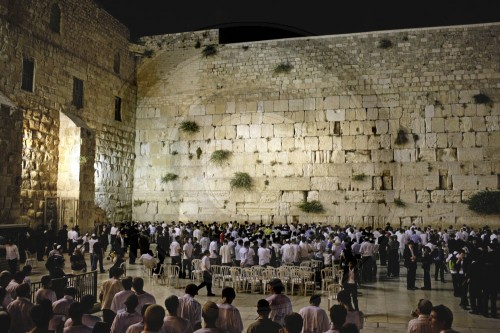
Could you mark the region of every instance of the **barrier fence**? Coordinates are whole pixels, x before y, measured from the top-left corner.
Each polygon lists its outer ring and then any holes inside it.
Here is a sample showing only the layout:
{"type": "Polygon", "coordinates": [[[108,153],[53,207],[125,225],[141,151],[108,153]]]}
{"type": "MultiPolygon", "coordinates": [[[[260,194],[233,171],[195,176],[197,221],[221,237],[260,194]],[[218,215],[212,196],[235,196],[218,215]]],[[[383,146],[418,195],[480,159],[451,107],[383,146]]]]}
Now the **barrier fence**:
{"type": "MultiPolygon", "coordinates": [[[[62,278],[52,279],[52,288],[56,293],[58,300],[64,296],[64,289],[67,287],[73,287],[77,290],[75,300],[79,302],[83,295],[91,295],[97,298],[97,271],[90,272],[79,274],[69,274],[62,278]]],[[[36,291],[42,287],[41,282],[31,282],[31,299],[34,304],[36,302],[35,297],[36,291]]]]}

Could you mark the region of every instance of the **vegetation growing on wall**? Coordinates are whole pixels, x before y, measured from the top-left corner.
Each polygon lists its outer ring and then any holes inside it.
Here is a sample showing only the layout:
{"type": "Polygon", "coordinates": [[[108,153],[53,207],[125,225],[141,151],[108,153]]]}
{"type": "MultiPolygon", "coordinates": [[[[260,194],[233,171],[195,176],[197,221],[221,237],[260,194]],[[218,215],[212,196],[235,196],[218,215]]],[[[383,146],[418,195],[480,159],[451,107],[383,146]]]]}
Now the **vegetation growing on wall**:
{"type": "Polygon", "coordinates": [[[473,96],[474,100],[476,104],[482,104],[490,106],[490,107],[493,106],[493,102],[489,96],[485,94],[481,93],[473,96]]]}
{"type": "Polygon", "coordinates": [[[470,198],[467,202],[469,209],[478,213],[490,215],[491,214],[500,214],[500,191],[481,191],[470,198]]]}
{"type": "Polygon", "coordinates": [[[178,175],[176,174],[171,173],[167,173],[164,177],[163,176],[161,180],[163,184],[164,183],[167,183],[171,181],[173,181],[177,179],[178,179],[178,175]]]}
{"type": "Polygon", "coordinates": [[[249,190],[252,188],[252,179],[248,173],[242,172],[236,172],[231,180],[230,184],[232,188],[235,188],[249,190]]]}
{"type": "Polygon", "coordinates": [[[200,158],[202,154],[202,150],[199,146],[196,150],[197,159],[201,159],[200,158]]]}
{"type": "Polygon", "coordinates": [[[395,205],[398,207],[405,207],[406,205],[406,203],[399,198],[395,198],[394,201],[395,205]]]}
{"type": "Polygon", "coordinates": [[[391,40],[387,39],[381,39],[378,43],[378,47],[382,49],[387,49],[393,46],[391,40]]]}
{"type": "Polygon", "coordinates": [[[217,150],[213,152],[211,156],[210,161],[214,163],[214,164],[221,165],[230,158],[231,154],[232,154],[230,151],[226,150],[217,150]]]}
{"type": "Polygon", "coordinates": [[[292,70],[293,66],[291,64],[287,63],[281,63],[275,67],[274,72],[277,74],[284,73],[288,73],[292,70]]]}
{"type": "Polygon", "coordinates": [[[321,202],[317,200],[313,200],[309,202],[305,200],[300,204],[298,206],[303,212],[310,213],[320,213],[325,211],[321,202]]]}
{"type": "Polygon", "coordinates": [[[196,122],[192,121],[183,121],[180,126],[180,129],[184,132],[190,133],[194,133],[199,132],[199,126],[196,122]]]}
{"type": "Polygon", "coordinates": [[[211,44],[206,46],[205,47],[202,52],[202,54],[206,57],[215,56],[213,55],[217,54],[217,49],[215,45],[211,44]]]}
{"type": "Polygon", "coordinates": [[[366,177],[367,176],[363,173],[359,174],[357,174],[352,176],[352,180],[357,181],[363,181],[366,177]]]}
{"type": "Polygon", "coordinates": [[[135,207],[137,207],[142,205],[147,201],[143,200],[134,200],[133,205],[135,207]]]}
{"type": "Polygon", "coordinates": [[[408,139],[406,130],[402,128],[401,127],[398,131],[397,136],[395,140],[395,144],[398,145],[402,145],[408,142],[408,139]]]}

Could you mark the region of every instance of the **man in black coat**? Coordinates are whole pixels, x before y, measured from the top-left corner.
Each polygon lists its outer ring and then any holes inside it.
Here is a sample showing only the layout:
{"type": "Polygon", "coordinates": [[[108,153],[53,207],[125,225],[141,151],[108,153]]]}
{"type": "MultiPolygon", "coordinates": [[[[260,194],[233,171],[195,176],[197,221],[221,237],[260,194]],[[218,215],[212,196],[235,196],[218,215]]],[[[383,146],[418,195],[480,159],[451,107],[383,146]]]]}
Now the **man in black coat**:
{"type": "Polygon", "coordinates": [[[418,250],[413,241],[409,241],[405,247],[403,253],[404,265],[407,269],[407,290],[416,290],[415,282],[416,278],[417,261],[418,255],[418,250]]]}

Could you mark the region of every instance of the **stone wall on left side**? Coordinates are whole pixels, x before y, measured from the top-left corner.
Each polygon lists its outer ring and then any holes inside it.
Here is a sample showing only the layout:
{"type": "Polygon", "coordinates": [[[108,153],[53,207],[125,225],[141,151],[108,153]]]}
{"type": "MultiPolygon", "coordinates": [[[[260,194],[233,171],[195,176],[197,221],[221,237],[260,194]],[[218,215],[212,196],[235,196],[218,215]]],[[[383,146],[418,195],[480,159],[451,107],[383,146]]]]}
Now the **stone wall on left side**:
{"type": "MultiPolygon", "coordinates": [[[[58,196],[57,190],[59,150],[59,119],[62,112],[73,116],[82,128],[81,149],[87,163],[81,165],[80,180],[79,207],[76,218],[81,229],[89,229],[93,224],[97,211],[102,212],[107,220],[115,221],[131,217],[131,205],[134,159],[136,86],[135,81],[135,56],[129,52],[129,32],[125,27],[91,0],[64,0],[56,2],[61,11],[61,28],[59,33],[52,31],[49,26],[50,11],[55,2],[46,0],[34,1],[21,0],[0,4],[0,38],[3,42],[0,50],[2,79],[0,77],[0,90],[17,105],[23,115],[22,150],[16,158],[22,162],[20,196],[18,203],[20,210],[15,222],[38,224],[44,221],[46,198],[58,196]],[[34,91],[21,90],[23,59],[31,59],[35,62],[34,91]],[[83,81],[83,108],[73,106],[73,87],[74,77],[83,81]],[[117,97],[121,99],[121,120],[115,119],[115,102],[117,97]]],[[[4,184],[3,177],[0,186],[4,184]]]]}

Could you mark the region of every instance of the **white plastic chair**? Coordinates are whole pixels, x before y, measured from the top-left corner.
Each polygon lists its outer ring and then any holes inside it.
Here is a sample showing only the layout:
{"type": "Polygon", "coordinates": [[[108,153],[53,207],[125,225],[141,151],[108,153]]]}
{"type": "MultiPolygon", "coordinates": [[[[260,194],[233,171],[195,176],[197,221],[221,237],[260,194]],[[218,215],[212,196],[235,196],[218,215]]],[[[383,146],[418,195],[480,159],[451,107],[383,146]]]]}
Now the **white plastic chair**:
{"type": "Polygon", "coordinates": [[[332,308],[331,307],[331,303],[336,301],[338,293],[343,289],[342,285],[335,283],[327,286],[328,298],[328,309],[332,308]]]}
{"type": "Polygon", "coordinates": [[[168,286],[174,286],[175,288],[179,288],[179,279],[180,267],[176,265],[167,265],[165,271],[166,278],[168,286]],[[175,282],[175,285],[172,285],[172,282],[175,282]]]}
{"type": "Polygon", "coordinates": [[[26,266],[29,265],[33,267],[37,267],[37,260],[33,258],[31,252],[29,250],[25,250],[25,252],[26,260],[24,265],[26,266]]]}
{"type": "Polygon", "coordinates": [[[156,284],[154,283],[160,280],[162,283],[163,285],[165,282],[165,266],[164,264],[160,266],[160,269],[158,273],[153,273],[152,276],[152,284],[156,284]]]}

